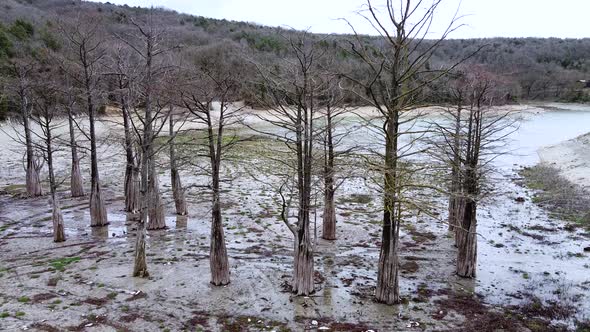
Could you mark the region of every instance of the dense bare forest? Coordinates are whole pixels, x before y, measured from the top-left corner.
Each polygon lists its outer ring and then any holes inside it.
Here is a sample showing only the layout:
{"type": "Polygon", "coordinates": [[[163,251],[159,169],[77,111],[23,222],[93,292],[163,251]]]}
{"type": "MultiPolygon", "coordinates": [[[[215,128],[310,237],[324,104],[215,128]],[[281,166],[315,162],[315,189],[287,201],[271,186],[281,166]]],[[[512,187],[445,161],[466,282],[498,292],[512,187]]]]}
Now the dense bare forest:
{"type": "Polygon", "coordinates": [[[357,34],[327,35],[181,14],[168,10],[60,0],[29,1],[3,0],[0,22],[0,329],[140,331],[322,331],[429,330],[452,331],[586,331],[589,325],[590,212],[588,202],[590,158],[587,140],[589,113],[587,79],[590,69],[590,39],[450,39],[461,18],[451,17],[438,39],[430,38],[431,24],[444,0],[366,1],[358,14],[375,28],[374,36],[357,34]]]}

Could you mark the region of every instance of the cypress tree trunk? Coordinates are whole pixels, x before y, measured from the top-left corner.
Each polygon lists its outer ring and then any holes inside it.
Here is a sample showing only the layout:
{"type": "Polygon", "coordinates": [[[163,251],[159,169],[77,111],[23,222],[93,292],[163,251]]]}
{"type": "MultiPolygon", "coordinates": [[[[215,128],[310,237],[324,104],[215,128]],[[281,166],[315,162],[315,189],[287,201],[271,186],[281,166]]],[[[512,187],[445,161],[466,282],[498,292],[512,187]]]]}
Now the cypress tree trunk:
{"type": "Polygon", "coordinates": [[[173,168],[171,171],[171,176],[173,195],[177,215],[183,216],[187,215],[187,206],[185,197],[184,190],[182,186],[179,173],[177,169],[173,168]]]}
{"type": "Polygon", "coordinates": [[[85,68],[87,101],[89,118],[91,153],[91,182],[90,205],[90,209],[91,227],[99,227],[108,225],[107,214],[100,183],[98,168],[97,147],[96,143],[95,120],[95,109],[92,98],[90,79],[88,72],[88,68],[85,68]]]}
{"type": "Polygon", "coordinates": [[[474,198],[477,192],[477,181],[475,173],[477,159],[475,159],[468,168],[465,178],[465,191],[468,196],[464,199],[460,226],[457,230],[457,245],[458,249],[457,262],[457,274],[461,277],[472,278],[476,276],[477,250],[477,224],[476,217],[477,203],[474,198]]]}
{"type": "Polygon", "coordinates": [[[26,95],[24,88],[21,88],[20,94],[21,104],[21,114],[24,128],[26,151],[26,159],[27,163],[26,170],[26,185],[27,195],[30,197],[35,197],[43,195],[39,173],[39,166],[37,165],[33,151],[33,144],[31,136],[29,113],[29,108],[26,95]]]}
{"type": "MultiPolygon", "coordinates": [[[[126,160],[126,168],[124,182],[125,212],[136,213],[140,210],[139,175],[139,168],[136,164],[136,159],[133,148],[133,141],[130,115],[127,103],[124,97],[121,100],[122,111],[123,115],[124,133],[126,160]]],[[[119,85],[120,89],[124,89],[126,87],[120,77],[119,85]]]]}
{"type": "Polygon", "coordinates": [[[399,241],[399,235],[400,207],[395,198],[398,190],[396,183],[397,169],[398,119],[397,114],[390,114],[386,129],[386,143],[384,193],[384,206],[382,239],[378,267],[378,275],[375,296],[378,302],[389,304],[399,303],[400,299],[399,290],[399,259],[398,255],[399,241]]]}
{"type": "Polygon", "coordinates": [[[78,156],[76,139],[75,136],[75,131],[74,127],[72,110],[68,106],[68,115],[69,129],[71,152],[71,158],[72,162],[71,169],[70,185],[71,197],[79,197],[84,196],[83,180],[80,169],[80,161],[78,156]]]}
{"type": "Polygon", "coordinates": [[[458,233],[458,228],[462,228],[462,224],[465,212],[466,198],[462,197],[457,197],[455,201],[454,219],[456,223],[455,224],[454,232],[455,243],[455,247],[459,247],[459,243],[461,239],[461,237],[458,233]]]}
{"type": "Polygon", "coordinates": [[[126,168],[125,183],[125,212],[135,213],[139,212],[140,208],[140,200],[141,196],[140,191],[140,173],[139,168],[134,166],[126,168]]]}
{"type": "Polygon", "coordinates": [[[170,157],[171,177],[171,181],[174,201],[177,215],[181,215],[183,216],[187,214],[187,206],[185,196],[180,177],[177,167],[176,162],[176,154],[174,140],[174,123],[172,111],[172,107],[170,111],[169,122],[169,133],[171,138],[170,145],[170,157]]]}
{"type": "Polygon", "coordinates": [[[298,295],[308,295],[314,292],[314,283],[313,276],[314,270],[313,253],[313,249],[310,231],[310,214],[311,192],[311,173],[313,145],[312,133],[313,129],[313,118],[310,110],[306,108],[299,108],[297,117],[298,121],[297,132],[298,176],[299,202],[298,215],[297,236],[295,240],[294,266],[292,291],[298,295]]]}
{"type": "Polygon", "coordinates": [[[333,187],[330,185],[326,185],[328,186],[325,191],[324,196],[323,226],[322,227],[322,238],[329,240],[336,240],[336,216],[335,212],[334,191],[333,187]]]}
{"type": "Polygon", "coordinates": [[[230,278],[229,265],[223,230],[219,192],[219,187],[216,191],[214,188],[213,198],[212,221],[211,233],[210,256],[211,284],[218,286],[230,284],[230,278]]]}
{"type": "Polygon", "coordinates": [[[448,211],[448,221],[449,231],[453,232],[455,230],[455,226],[461,222],[459,218],[461,203],[460,199],[461,183],[461,178],[460,174],[461,166],[460,144],[461,140],[460,138],[461,120],[461,104],[459,104],[455,118],[455,127],[453,147],[453,155],[451,176],[450,193],[448,211]]]}
{"type": "Polygon", "coordinates": [[[384,222],[378,267],[378,276],[375,297],[378,302],[389,304],[399,303],[400,299],[399,288],[399,258],[398,254],[399,240],[399,222],[397,218],[393,202],[387,202],[384,214],[384,222]]]}
{"type": "Polygon", "coordinates": [[[53,234],[54,242],[64,242],[66,239],[65,234],[63,216],[59,204],[56,194],[52,192],[52,214],[53,230],[53,234]]]}
{"type": "Polygon", "coordinates": [[[133,276],[136,277],[145,278],[149,277],[149,273],[147,268],[146,255],[146,240],[145,242],[146,234],[145,225],[143,222],[139,222],[136,240],[134,256],[134,265],[133,276]]]}
{"type": "Polygon", "coordinates": [[[297,237],[295,246],[294,261],[294,266],[292,292],[298,295],[308,295],[314,292],[314,282],[313,275],[314,271],[313,250],[309,227],[309,216],[307,221],[302,221],[304,227],[297,231],[297,237]]]}
{"type": "Polygon", "coordinates": [[[166,228],[165,220],[164,207],[159,189],[159,182],[158,177],[155,166],[154,158],[153,156],[150,163],[149,190],[150,203],[149,212],[149,219],[147,229],[150,230],[158,230],[166,228]]]}
{"type": "Polygon", "coordinates": [[[328,106],[326,133],[327,133],[324,172],[324,205],[323,218],[322,237],[327,240],[336,240],[336,221],[335,204],[334,200],[335,196],[334,181],[334,149],[332,133],[332,116],[330,112],[330,108],[328,106]]]}
{"type": "Polygon", "coordinates": [[[148,177],[148,168],[147,164],[148,162],[147,153],[142,152],[141,169],[141,201],[140,216],[138,223],[134,256],[134,261],[133,276],[135,277],[146,278],[150,275],[147,268],[146,253],[146,226],[148,218],[148,204],[149,200],[148,177]]]}
{"type": "Polygon", "coordinates": [[[43,195],[40,179],[39,172],[40,170],[38,165],[35,161],[33,157],[27,161],[26,176],[26,183],[27,195],[31,197],[37,197],[43,195]]]}
{"type": "Polygon", "coordinates": [[[211,167],[212,185],[213,196],[211,237],[210,250],[211,283],[217,286],[229,284],[230,279],[229,265],[222,221],[220,194],[220,180],[221,154],[223,135],[223,118],[225,110],[225,104],[222,102],[220,110],[220,120],[218,126],[216,139],[215,140],[213,129],[213,122],[211,118],[211,107],[207,105],[206,117],[208,129],[208,144],[211,167]]]}
{"type": "Polygon", "coordinates": [[[468,199],[464,206],[464,213],[461,225],[461,229],[457,229],[459,236],[458,245],[457,268],[457,274],[462,277],[473,278],[476,276],[477,252],[477,239],[476,228],[477,224],[476,219],[476,202],[470,199],[468,199]]]}
{"type": "Polygon", "coordinates": [[[46,113],[43,125],[45,126],[44,130],[46,137],[47,158],[50,184],[52,211],[53,234],[54,242],[64,242],[66,238],[65,237],[64,223],[56,192],[56,183],[53,162],[53,158],[52,139],[50,122],[48,114],[46,113]]]}

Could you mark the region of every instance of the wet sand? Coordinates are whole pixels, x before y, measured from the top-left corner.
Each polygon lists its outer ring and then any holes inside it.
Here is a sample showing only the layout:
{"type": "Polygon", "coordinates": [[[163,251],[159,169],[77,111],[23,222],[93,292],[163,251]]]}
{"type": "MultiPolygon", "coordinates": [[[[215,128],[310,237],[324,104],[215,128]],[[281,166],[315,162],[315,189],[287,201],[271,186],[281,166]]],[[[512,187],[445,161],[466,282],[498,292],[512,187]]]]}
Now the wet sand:
{"type": "Polygon", "coordinates": [[[541,161],[555,167],[559,168],[564,176],[570,181],[574,183],[582,186],[587,189],[590,189],[590,132],[570,140],[554,145],[542,148],[538,151],[541,161]]]}

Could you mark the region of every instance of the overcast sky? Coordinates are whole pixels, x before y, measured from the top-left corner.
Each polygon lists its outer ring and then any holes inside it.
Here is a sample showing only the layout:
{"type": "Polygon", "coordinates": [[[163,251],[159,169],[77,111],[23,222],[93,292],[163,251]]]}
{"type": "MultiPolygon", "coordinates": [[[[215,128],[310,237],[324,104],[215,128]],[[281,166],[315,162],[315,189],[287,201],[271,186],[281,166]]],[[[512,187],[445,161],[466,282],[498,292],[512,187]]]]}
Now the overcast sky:
{"type": "MultiPolygon", "coordinates": [[[[433,27],[433,37],[442,30],[453,16],[460,4],[459,13],[464,16],[460,22],[465,25],[451,35],[451,38],[500,37],[546,37],[577,38],[590,37],[590,30],[588,26],[588,15],[590,11],[590,0],[444,0],[438,11],[433,27]]],[[[152,6],[164,7],[185,13],[203,16],[233,20],[253,22],[265,25],[292,27],[298,29],[309,29],[314,32],[327,33],[350,33],[350,28],[338,18],[347,18],[354,22],[354,26],[362,33],[372,34],[372,27],[358,18],[355,12],[360,9],[365,0],[109,0],[112,3],[146,7],[152,6]]],[[[384,0],[373,0],[374,4],[384,3],[384,0]]],[[[425,0],[424,3],[431,3],[433,0],[425,0]]]]}

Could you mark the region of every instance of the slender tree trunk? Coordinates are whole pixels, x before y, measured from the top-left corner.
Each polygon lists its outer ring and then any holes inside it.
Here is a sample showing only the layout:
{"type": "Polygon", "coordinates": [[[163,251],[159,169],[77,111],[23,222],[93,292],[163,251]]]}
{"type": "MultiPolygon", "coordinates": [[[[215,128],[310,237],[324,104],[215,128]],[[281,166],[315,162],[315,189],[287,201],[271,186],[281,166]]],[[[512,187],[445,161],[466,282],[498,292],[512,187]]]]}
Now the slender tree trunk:
{"type": "Polygon", "coordinates": [[[477,164],[473,161],[469,164],[465,177],[465,188],[466,196],[462,205],[463,211],[460,226],[457,230],[457,239],[456,243],[458,248],[457,263],[457,274],[462,277],[471,278],[476,277],[477,249],[477,224],[476,217],[477,203],[474,199],[477,189],[477,181],[475,171],[477,164]]]}
{"type": "Polygon", "coordinates": [[[211,238],[210,251],[211,283],[217,286],[222,285],[227,285],[230,281],[230,276],[229,265],[224,235],[222,220],[220,196],[220,180],[221,154],[223,135],[223,113],[225,110],[225,106],[222,102],[220,110],[220,120],[218,125],[217,138],[215,141],[213,130],[213,123],[211,117],[211,107],[208,106],[206,114],[208,129],[208,135],[209,155],[211,164],[213,197],[211,238]]]}
{"type": "Polygon", "coordinates": [[[336,220],[334,194],[334,188],[329,186],[325,189],[324,200],[323,222],[322,237],[327,240],[336,240],[336,220]]]}
{"type": "Polygon", "coordinates": [[[222,220],[220,201],[219,188],[216,188],[213,193],[212,224],[211,231],[210,256],[211,283],[217,286],[230,284],[230,276],[229,265],[224,235],[222,220]]]}
{"type": "Polygon", "coordinates": [[[132,131],[130,122],[131,122],[128,108],[125,100],[122,100],[123,119],[125,140],[126,164],[126,168],[124,182],[125,204],[125,212],[136,213],[140,210],[139,175],[139,168],[136,164],[136,160],[133,149],[133,144],[132,131]]]}
{"type": "Polygon", "coordinates": [[[63,216],[61,211],[59,202],[57,198],[56,194],[52,194],[52,210],[53,232],[54,242],[63,242],[66,240],[64,226],[63,216]]]}
{"type": "Polygon", "coordinates": [[[460,153],[460,147],[461,111],[461,105],[458,105],[457,114],[455,117],[455,123],[454,142],[451,178],[450,193],[448,211],[448,221],[449,231],[454,232],[456,227],[455,226],[461,222],[458,218],[460,211],[460,191],[461,187],[460,170],[461,166],[460,153]]]}
{"type": "Polygon", "coordinates": [[[51,129],[47,115],[45,116],[44,122],[45,129],[44,129],[46,136],[47,160],[48,166],[52,208],[53,237],[55,242],[63,242],[66,240],[65,236],[64,223],[62,214],[56,192],[56,183],[53,162],[53,157],[52,140],[51,129]]]}
{"type": "Polygon", "coordinates": [[[458,229],[462,227],[463,219],[464,218],[466,201],[467,201],[465,197],[460,196],[458,197],[457,197],[455,202],[454,219],[456,223],[455,224],[454,235],[455,243],[455,247],[459,247],[459,245],[461,238],[460,234],[458,233],[458,229]]]}
{"type": "Polygon", "coordinates": [[[174,201],[177,215],[187,215],[187,206],[185,196],[176,162],[176,154],[174,140],[174,120],[171,107],[169,119],[169,133],[171,138],[170,143],[170,157],[171,177],[171,181],[174,201]]]}
{"type": "MultiPolygon", "coordinates": [[[[159,189],[159,181],[158,176],[155,165],[154,157],[153,155],[150,159],[149,176],[150,205],[149,210],[149,219],[147,229],[150,230],[156,230],[165,229],[166,227],[164,209],[163,203],[159,189]]],[[[153,154],[153,150],[154,149],[150,148],[150,154],[153,154]]]]}
{"type": "Polygon", "coordinates": [[[43,195],[39,172],[39,166],[36,161],[33,150],[33,144],[31,136],[31,132],[29,118],[29,107],[24,89],[21,88],[20,94],[21,104],[21,112],[25,136],[26,152],[26,160],[27,164],[26,169],[26,185],[27,195],[30,197],[35,197],[43,195]]]}
{"type": "Polygon", "coordinates": [[[324,172],[324,201],[323,222],[322,237],[327,240],[336,240],[336,220],[335,205],[334,198],[335,200],[334,177],[334,149],[332,133],[332,116],[328,107],[326,133],[327,131],[324,172]]]}
{"type": "Polygon", "coordinates": [[[384,191],[384,207],[382,239],[378,267],[378,275],[375,296],[378,302],[389,304],[399,303],[400,299],[399,290],[399,259],[398,255],[400,210],[399,203],[396,199],[397,189],[397,161],[398,119],[396,114],[390,114],[386,129],[386,145],[385,168],[384,191]]]}
{"type": "Polygon", "coordinates": [[[473,278],[476,276],[477,252],[477,239],[476,228],[477,224],[476,217],[476,202],[468,198],[464,205],[464,213],[460,229],[456,229],[459,235],[458,245],[457,268],[457,274],[462,277],[473,278]]]}
{"type": "Polygon", "coordinates": [[[134,258],[134,263],[133,276],[136,277],[147,278],[149,275],[146,258],[146,227],[148,219],[149,190],[148,167],[149,158],[147,152],[147,144],[146,139],[149,138],[149,133],[144,132],[144,140],[142,148],[141,161],[141,200],[140,217],[138,221],[134,258]]]}
{"type": "Polygon", "coordinates": [[[304,214],[299,218],[303,219],[298,223],[303,226],[297,230],[297,236],[294,256],[295,258],[294,262],[293,289],[293,293],[300,295],[308,295],[314,292],[314,281],[313,276],[314,272],[313,249],[309,228],[309,214],[304,214]]]}
{"type": "Polygon", "coordinates": [[[311,110],[304,108],[299,108],[298,113],[297,146],[298,158],[298,176],[299,198],[298,223],[296,243],[294,257],[293,287],[293,292],[298,295],[308,295],[314,292],[314,272],[313,249],[310,228],[311,179],[312,149],[313,149],[312,138],[313,123],[311,110]]]}
{"type": "Polygon", "coordinates": [[[90,133],[91,155],[91,182],[90,205],[90,209],[91,227],[99,227],[108,225],[107,214],[100,183],[98,168],[97,150],[95,126],[95,109],[92,97],[90,79],[87,66],[85,67],[87,103],[88,107],[90,133]]]}
{"type": "Polygon", "coordinates": [[[69,129],[71,152],[71,158],[72,162],[71,166],[70,189],[72,197],[79,197],[84,196],[83,180],[80,169],[80,162],[78,154],[74,125],[72,110],[68,106],[68,115],[69,129]]]}

